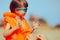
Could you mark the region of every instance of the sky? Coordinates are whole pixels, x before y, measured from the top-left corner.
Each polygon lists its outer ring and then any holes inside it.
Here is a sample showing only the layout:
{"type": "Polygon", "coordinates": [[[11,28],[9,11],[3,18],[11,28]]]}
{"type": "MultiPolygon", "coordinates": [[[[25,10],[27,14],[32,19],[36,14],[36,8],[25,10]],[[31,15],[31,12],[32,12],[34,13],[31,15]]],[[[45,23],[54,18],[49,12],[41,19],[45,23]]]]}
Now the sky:
{"type": "MultiPolygon", "coordinates": [[[[43,17],[48,23],[49,25],[54,26],[55,26],[55,25],[60,23],[60,0],[27,0],[29,6],[28,9],[27,13],[25,17],[28,21],[28,18],[31,13],[32,14],[33,14],[39,17],[43,17]]],[[[9,10],[9,5],[11,1],[12,0],[0,0],[0,19],[3,19],[3,13],[11,10],[9,10]]]]}

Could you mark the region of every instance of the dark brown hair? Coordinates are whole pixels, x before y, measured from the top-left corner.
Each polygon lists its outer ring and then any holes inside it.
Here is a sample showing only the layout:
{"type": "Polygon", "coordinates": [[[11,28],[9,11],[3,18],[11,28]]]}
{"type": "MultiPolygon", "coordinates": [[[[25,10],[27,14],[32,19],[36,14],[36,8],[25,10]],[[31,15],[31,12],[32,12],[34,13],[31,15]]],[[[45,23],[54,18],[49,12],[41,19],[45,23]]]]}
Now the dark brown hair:
{"type": "Polygon", "coordinates": [[[22,8],[23,7],[27,8],[28,6],[28,4],[26,0],[12,0],[10,4],[10,11],[14,13],[15,9],[19,7],[22,8]]]}

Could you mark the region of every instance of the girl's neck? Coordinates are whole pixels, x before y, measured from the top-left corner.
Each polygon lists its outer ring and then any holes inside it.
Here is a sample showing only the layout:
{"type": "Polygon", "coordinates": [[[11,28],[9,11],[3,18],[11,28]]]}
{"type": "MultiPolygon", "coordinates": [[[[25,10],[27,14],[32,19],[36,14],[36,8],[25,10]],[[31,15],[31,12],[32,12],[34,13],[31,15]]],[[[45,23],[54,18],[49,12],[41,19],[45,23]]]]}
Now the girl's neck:
{"type": "Polygon", "coordinates": [[[21,20],[25,18],[23,16],[19,18],[21,19],[21,20]]]}

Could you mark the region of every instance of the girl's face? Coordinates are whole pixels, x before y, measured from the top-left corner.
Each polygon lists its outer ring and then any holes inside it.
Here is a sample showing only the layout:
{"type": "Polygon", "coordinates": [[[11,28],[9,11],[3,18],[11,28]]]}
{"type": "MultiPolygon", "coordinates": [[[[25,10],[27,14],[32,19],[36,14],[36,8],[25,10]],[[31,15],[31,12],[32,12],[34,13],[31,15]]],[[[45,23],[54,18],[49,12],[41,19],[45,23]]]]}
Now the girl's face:
{"type": "Polygon", "coordinates": [[[15,12],[18,16],[23,17],[21,16],[25,16],[27,9],[28,8],[16,8],[15,12]]]}

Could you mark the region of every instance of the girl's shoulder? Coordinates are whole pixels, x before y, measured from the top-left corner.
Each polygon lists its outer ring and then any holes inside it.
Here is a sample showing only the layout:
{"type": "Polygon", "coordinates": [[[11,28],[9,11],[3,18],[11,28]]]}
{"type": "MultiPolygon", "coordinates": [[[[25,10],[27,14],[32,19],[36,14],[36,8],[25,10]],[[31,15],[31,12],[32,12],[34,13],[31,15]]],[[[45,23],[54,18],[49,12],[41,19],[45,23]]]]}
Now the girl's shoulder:
{"type": "Polygon", "coordinates": [[[7,16],[15,18],[16,16],[16,14],[11,12],[4,12],[3,16],[6,17],[7,16]]]}
{"type": "Polygon", "coordinates": [[[17,21],[16,21],[15,17],[16,19],[16,14],[10,12],[6,12],[3,14],[4,18],[4,25],[5,27],[8,22],[11,26],[15,26],[17,21]]]}

